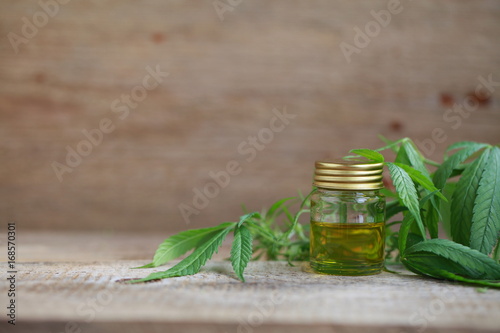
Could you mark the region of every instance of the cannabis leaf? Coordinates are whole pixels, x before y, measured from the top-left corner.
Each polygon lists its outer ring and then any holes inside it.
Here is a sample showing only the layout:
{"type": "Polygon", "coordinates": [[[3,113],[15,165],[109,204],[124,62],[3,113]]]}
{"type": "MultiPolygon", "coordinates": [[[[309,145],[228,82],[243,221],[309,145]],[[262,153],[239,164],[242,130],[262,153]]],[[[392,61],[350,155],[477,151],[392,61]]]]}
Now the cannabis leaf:
{"type": "MultiPolygon", "coordinates": [[[[442,189],[446,183],[447,179],[449,178],[453,171],[458,165],[466,160],[473,154],[479,150],[487,146],[488,145],[483,144],[471,142],[464,146],[464,148],[454,154],[445,161],[441,165],[436,171],[434,175],[433,180],[437,188],[442,189]]],[[[462,143],[463,146],[466,143],[462,143]]]]}
{"type": "Polygon", "coordinates": [[[411,178],[414,182],[420,185],[425,189],[427,190],[434,195],[434,194],[438,196],[444,200],[447,201],[447,200],[444,196],[434,185],[430,179],[425,176],[419,171],[410,167],[410,166],[403,164],[397,163],[393,163],[405,171],[411,178]]]}
{"type": "Polygon", "coordinates": [[[394,163],[398,163],[408,165],[409,165],[410,167],[411,163],[410,161],[404,145],[402,145],[397,152],[396,159],[395,157],[394,163]]]}
{"type": "MultiPolygon", "coordinates": [[[[414,181],[423,187],[425,193],[429,194],[433,192],[439,197],[444,200],[447,200],[441,193],[435,190],[436,188],[432,182],[429,172],[424,163],[429,163],[418,150],[412,140],[407,139],[402,142],[402,149],[405,153],[406,158],[405,161],[405,169],[410,175],[414,181]],[[411,172],[408,170],[413,170],[417,172],[411,172]]],[[[439,207],[440,205],[436,198],[432,197],[430,201],[423,207],[421,207],[424,219],[424,225],[428,228],[431,238],[438,238],[438,224],[440,216],[439,207]]]]}
{"type": "Polygon", "coordinates": [[[431,239],[413,245],[405,250],[402,260],[403,264],[412,271],[437,278],[447,278],[436,274],[436,268],[441,269],[460,276],[470,279],[500,280],[500,264],[495,261],[486,255],[478,251],[446,239],[431,239]]]}
{"type": "Polygon", "coordinates": [[[366,158],[372,161],[380,163],[384,162],[384,156],[378,152],[373,150],[367,149],[354,149],[350,151],[350,152],[366,158]]]}
{"type": "Polygon", "coordinates": [[[230,258],[234,271],[238,277],[241,281],[245,282],[244,278],[243,273],[247,265],[251,258],[252,254],[252,236],[249,230],[243,225],[238,227],[234,231],[234,238],[230,254],[230,258]]]}
{"type": "Polygon", "coordinates": [[[401,225],[399,232],[398,243],[398,247],[401,254],[405,252],[407,245],[407,240],[409,232],[413,222],[415,221],[413,215],[409,214],[407,214],[404,218],[401,225]]]}
{"type": "MultiPolygon", "coordinates": [[[[410,138],[391,141],[382,137],[387,146],[377,149],[353,149],[347,158],[363,157],[369,160],[387,165],[396,192],[385,189],[380,192],[390,200],[387,205],[387,218],[403,213],[403,220],[388,223],[386,228],[387,254],[386,261],[392,258],[400,258],[405,267],[418,274],[435,278],[457,281],[491,287],[500,288],[500,216],[500,148],[486,144],[467,141],[457,142],[448,147],[443,164],[426,159],[410,138]],[[454,241],[438,238],[438,224],[440,220],[454,241]],[[384,162],[384,156],[379,152],[389,149],[396,153],[395,163],[384,162]],[[437,167],[432,178],[426,165],[437,167]],[[390,230],[390,226],[400,225],[399,231],[390,230]],[[399,249],[399,256],[393,257],[391,251],[399,249]],[[460,179],[456,183],[450,179],[459,175],[460,179]],[[426,227],[432,239],[426,240],[426,227]]],[[[153,273],[142,279],[131,281],[138,282],[193,274],[197,273],[219,248],[229,232],[234,231],[234,238],[230,254],[231,264],[237,277],[244,282],[244,271],[253,254],[255,260],[265,255],[268,260],[286,260],[292,265],[291,260],[307,260],[309,255],[309,223],[303,224],[299,222],[301,216],[309,212],[309,193],[303,200],[298,210],[291,210],[292,205],[297,204],[297,198],[287,198],[276,201],[267,211],[249,213],[241,216],[237,222],[228,222],[215,227],[184,231],[168,238],[158,247],[152,262],[139,268],[150,268],[159,266],[192,250],[191,254],[166,271],[153,273]]]]}
{"type": "Polygon", "coordinates": [[[438,235],[439,209],[439,205],[433,196],[436,195],[445,201],[447,201],[446,197],[436,188],[428,176],[423,174],[419,171],[405,164],[395,163],[396,165],[405,170],[415,183],[419,185],[424,189],[427,194],[426,198],[430,199],[422,208],[425,216],[424,225],[428,228],[430,236],[437,239],[438,235]]]}
{"type": "Polygon", "coordinates": [[[471,231],[470,247],[479,251],[485,254],[491,253],[500,233],[500,148],[492,147],[487,161],[485,170],[482,174],[474,203],[471,231]]]}
{"type": "Polygon", "coordinates": [[[196,248],[191,254],[169,269],[165,271],[153,273],[144,278],[130,281],[131,283],[144,282],[152,280],[181,276],[190,275],[198,273],[202,266],[211,258],[213,254],[217,252],[223,241],[231,229],[235,227],[234,223],[231,223],[230,226],[218,231],[210,238],[196,248]]]}
{"type": "MultiPolygon", "coordinates": [[[[402,212],[408,211],[409,210],[405,207],[400,205],[390,205],[388,204],[386,208],[386,218],[387,220],[394,216],[395,215],[402,212]]],[[[398,202],[396,201],[392,201],[396,203],[398,202]]]]}
{"type": "Polygon", "coordinates": [[[427,178],[429,178],[429,173],[426,167],[425,166],[422,155],[420,153],[417,149],[412,141],[408,139],[403,142],[403,146],[411,166],[416,170],[420,172],[421,174],[427,178]]]}
{"type": "Polygon", "coordinates": [[[447,147],[445,153],[448,153],[453,150],[458,149],[466,148],[470,147],[474,147],[478,145],[482,145],[487,146],[486,144],[479,143],[471,141],[461,141],[454,143],[447,147]]]}
{"type": "Polygon", "coordinates": [[[152,263],[139,267],[140,268],[152,268],[184,254],[189,250],[194,249],[192,253],[175,265],[166,271],[153,273],[144,278],[130,281],[130,283],[142,282],[159,279],[196,274],[218,249],[229,232],[234,230],[234,238],[232,246],[230,259],[234,270],[238,278],[244,282],[244,271],[253,253],[265,249],[268,258],[277,259],[281,257],[289,261],[294,259],[303,260],[308,259],[309,249],[309,238],[304,233],[304,226],[298,222],[299,217],[309,210],[305,208],[309,195],[303,199],[299,212],[294,215],[290,213],[288,203],[297,203],[297,198],[288,198],[280,200],[273,204],[267,212],[262,213],[252,212],[241,216],[237,222],[231,222],[223,223],[215,227],[189,230],[181,232],[166,239],[158,248],[152,263]],[[276,220],[281,216],[286,217],[285,223],[276,220]],[[253,248],[254,235],[258,244],[253,248]]]}
{"type": "MultiPolygon", "coordinates": [[[[398,235],[398,247],[401,254],[405,254],[404,253],[407,247],[412,246],[414,243],[425,240],[422,237],[411,233],[412,226],[415,221],[414,215],[409,214],[405,214],[402,222],[400,228],[398,235]],[[406,244],[409,236],[412,239],[409,245],[406,244]]],[[[419,206],[422,210],[431,199],[432,199],[435,192],[431,192],[426,196],[419,201],[419,206]]],[[[433,233],[430,231],[431,235],[433,233]]]]}
{"type": "Polygon", "coordinates": [[[284,206],[285,203],[291,201],[289,200],[294,200],[297,198],[293,197],[288,197],[290,198],[285,198],[277,201],[268,209],[265,215],[266,219],[268,220],[272,220],[276,213],[280,211],[284,206]]]}
{"type": "Polygon", "coordinates": [[[262,216],[257,212],[254,212],[246,214],[242,216],[241,216],[237,225],[237,227],[239,227],[243,225],[243,223],[247,222],[255,218],[259,218],[262,216]]]}
{"type": "Polygon", "coordinates": [[[212,237],[218,233],[221,229],[225,229],[235,223],[224,223],[214,227],[189,230],[181,232],[166,239],[160,244],[155,254],[151,263],[137,268],[151,268],[159,266],[179,257],[195,247],[197,247],[207,239],[212,237]]]}
{"type": "Polygon", "coordinates": [[[470,245],[470,233],[472,221],[474,205],[476,200],[477,192],[479,184],[486,166],[486,161],[488,160],[489,150],[487,150],[466,168],[457,184],[455,191],[453,192],[451,206],[451,234],[454,241],[467,246],[470,245]]]}
{"type": "Polygon", "coordinates": [[[403,203],[416,220],[419,229],[423,237],[426,235],[424,226],[420,214],[418,196],[415,186],[411,178],[406,171],[397,165],[393,163],[387,162],[386,164],[388,168],[395,187],[403,203]]]}

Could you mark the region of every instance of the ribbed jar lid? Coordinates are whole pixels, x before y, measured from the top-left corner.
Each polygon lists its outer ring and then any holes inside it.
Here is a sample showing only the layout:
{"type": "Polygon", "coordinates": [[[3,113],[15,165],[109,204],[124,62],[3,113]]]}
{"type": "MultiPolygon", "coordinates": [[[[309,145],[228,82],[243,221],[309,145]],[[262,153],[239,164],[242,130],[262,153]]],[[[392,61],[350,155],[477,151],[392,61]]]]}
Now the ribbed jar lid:
{"type": "Polygon", "coordinates": [[[382,176],[383,168],[383,163],[366,163],[344,162],[334,162],[316,161],[314,179],[313,185],[322,188],[344,190],[375,190],[383,188],[382,176]]]}

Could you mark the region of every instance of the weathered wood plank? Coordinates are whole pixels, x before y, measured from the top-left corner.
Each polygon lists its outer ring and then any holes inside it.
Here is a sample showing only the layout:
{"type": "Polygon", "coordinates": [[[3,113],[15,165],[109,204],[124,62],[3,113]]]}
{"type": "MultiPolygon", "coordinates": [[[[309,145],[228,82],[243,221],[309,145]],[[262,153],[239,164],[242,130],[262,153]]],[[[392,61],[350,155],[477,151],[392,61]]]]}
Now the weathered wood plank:
{"type": "MultiPolygon", "coordinates": [[[[219,253],[196,275],[169,279],[151,283],[132,285],[115,282],[122,279],[142,277],[153,271],[163,270],[170,266],[137,270],[129,269],[146,263],[161,239],[159,234],[125,234],[77,232],[44,233],[18,230],[17,239],[18,254],[15,268],[16,332],[150,332],[161,331],[190,332],[367,332],[455,332],[496,332],[500,323],[500,291],[491,289],[481,292],[475,287],[419,277],[399,267],[390,267],[403,274],[384,273],[375,276],[351,277],[312,274],[306,263],[298,263],[293,267],[284,262],[251,262],[245,273],[246,283],[239,282],[233,272],[229,262],[221,259],[229,255],[229,247],[224,245],[219,253]]],[[[6,295],[11,283],[5,279],[0,285],[0,294],[6,295]]],[[[1,321],[0,330],[13,329],[6,322],[1,321]]],[[[6,235],[0,235],[0,243],[5,244],[6,235]]],[[[0,260],[6,261],[6,254],[1,252],[0,260]]]]}
{"type": "MultiPolygon", "coordinates": [[[[475,288],[426,279],[407,273],[399,275],[384,272],[376,276],[348,277],[311,274],[301,263],[292,268],[284,262],[251,262],[247,270],[245,283],[239,282],[231,272],[230,262],[212,261],[197,275],[170,279],[139,285],[129,285],[115,281],[126,278],[143,276],[150,271],[129,269],[142,263],[141,261],[118,261],[111,263],[27,263],[18,265],[17,282],[18,326],[23,327],[25,323],[41,327],[47,327],[58,332],[63,331],[68,323],[83,331],[102,331],[106,327],[113,332],[123,330],[125,324],[137,326],[149,322],[139,332],[152,327],[188,329],[196,326],[202,332],[211,332],[223,329],[240,332],[269,331],[273,328],[289,328],[292,332],[311,331],[359,332],[368,330],[376,332],[411,332],[421,330],[428,332],[496,332],[500,323],[497,314],[500,310],[500,291],[490,290],[481,294],[475,288]]],[[[6,294],[6,282],[0,284],[0,293],[6,294]]],[[[125,331],[132,331],[129,326],[125,331]]]]}
{"type": "Polygon", "coordinates": [[[243,1],[220,20],[212,1],[72,1],[62,6],[28,42],[19,44],[17,55],[7,36],[12,32],[22,36],[23,16],[32,22],[34,16],[44,12],[37,1],[2,1],[0,5],[0,152],[0,208],[3,218],[15,220],[30,228],[53,228],[172,231],[187,228],[178,205],[192,203],[194,189],[211,182],[209,172],[223,170],[230,159],[239,161],[243,170],[208,205],[190,218],[190,227],[207,225],[236,218],[243,202],[251,209],[259,209],[274,199],[309,190],[314,159],[339,158],[353,147],[377,147],[377,133],[394,138],[408,135],[420,141],[431,138],[434,128],[441,128],[446,138],[429,154],[436,159],[447,144],[457,140],[500,141],[500,91],[496,85],[491,96],[466,118],[443,119],[444,113],[455,103],[461,104],[479,83],[478,76],[500,81],[500,4],[497,0],[401,1],[401,12],[391,16],[391,21],[348,63],[339,46],[343,41],[354,45],[355,27],[365,28],[374,18],[370,11],[387,10],[387,1],[243,1]],[[98,128],[103,118],[110,119],[114,131],[104,135],[101,143],[59,182],[51,163],[65,163],[67,145],[75,150],[85,137],[82,131],[98,128]],[[238,146],[270,125],[273,107],[298,116],[269,142],[251,163],[245,160],[251,155],[238,152],[238,146]],[[113,102],[141,84],[149,66],[170,74],[125,116],[124,111],[112,111],[113,102]]]}

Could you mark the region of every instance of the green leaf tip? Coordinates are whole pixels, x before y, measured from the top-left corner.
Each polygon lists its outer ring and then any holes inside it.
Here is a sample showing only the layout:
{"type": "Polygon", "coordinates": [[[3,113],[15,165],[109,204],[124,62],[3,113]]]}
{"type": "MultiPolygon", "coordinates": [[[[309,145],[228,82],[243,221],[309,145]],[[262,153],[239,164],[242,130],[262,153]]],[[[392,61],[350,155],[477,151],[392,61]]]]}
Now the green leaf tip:
{"type": "Polygon", "coordinates": [[[252,212],[241,216],[238,223],[237,222],[237,227],[241,227],[243,224],[244,223],[256,218],[260,218],[261,217],[260,213],[256,212],[252,212]]]}
{"type": "Polygon", "coordinates": [[[363,157],[364,157],[369,160],[375,162],[379,163],[383,163],[384,161],[384,156],[380,153],[374,150],[368,149],[354,149],[349,152],[363,157]]]}
{"type": "Polygon", "coordinates": [[[197,247],[191,254],[169,269],[165,271],[153,273],[142,279],[137,280],[134,282],[144,282],[152,280],[196,274],[206,262],[208,260],[216,253],[230,230],[234,229],[234,224],[230,224],[232,225],[217,231],[197,247]]]}
{"type": "Polygon", "coordinates": [[[208,238],[210,238],[215,235],[221,230],[231,226],[235,226],[235,222],[227,222],[214,227],[194,229],[183,231],[166,239],[161,243],[156,251],[152,262],[146,265],[137,268],[152,268],[157,267],[179,257],[189,251],[197,247],[201,244],[208,238]]]}
{"type": "Polygon", "coordinates": [[[401,199],[402,203],[406,206],[417,222],[419,230],[424,238],[426,237],[425,228],[420,214],[418,194],[414,184],[410,176],[404,169],[393,163],[387,162],[386,164],[388,168],[395,187],[401,199]]]}
{"type": "Polygon", "coordinates": [[[472,224],[473,212],[480,182],[488,160],[489,150],[487,150],[470,164],[464,171],[461,177],[457,183],[455,191],[453,192],[450,211],[452,216],[450,218],[451,222],[450,229],[453,240],[464,245],[469,246],[471,237],[470,233],[472,224]]]}
{"type": "Polygon", "coordinates": [[[252,254],[252,236],[249,230],[243,225],[238,227],[234,231],[234,238],[230,254],[230,259],[233,269],[237,276],[241,281],[245,282],[243,274],[246,267],[251,258],[252,254]]]}
{"type": "Polygon", "coordinates": [[[491,253],[500,235],[500,148],[492,147],[487,160],[477,190],[477,194],[474,203],[471,230],[470,247],[479,251],[487,255],[491,253]]]}

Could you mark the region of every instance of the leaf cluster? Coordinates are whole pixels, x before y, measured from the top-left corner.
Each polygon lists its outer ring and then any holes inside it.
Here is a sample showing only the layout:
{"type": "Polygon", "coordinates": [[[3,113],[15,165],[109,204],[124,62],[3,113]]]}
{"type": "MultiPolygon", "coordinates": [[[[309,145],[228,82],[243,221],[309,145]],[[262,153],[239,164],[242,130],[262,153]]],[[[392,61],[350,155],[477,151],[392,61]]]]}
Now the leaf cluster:
{"type": "Polygon", "coordinates": [[[308,259],[309,251],[309,240],[306,228],[299,221],[300,217],[309,211],[306,207],[308,203],[306,198],[301,196],[282,199],[276,202],[268,209],[261,213],[255,212],[245,214],[236,222],[226,222],[214,227],[188,230],[181,232],[166,239],[161,243],[155,253],[152,262],[138,268],[154,268],[165,264],[183,255],[192,250],[190,254],[172,267],[164,271],[152,273],[144,278],[130,281],[134,283],[195,274],[199,272],[202,267],[218,250],[227,236],[232,232],[233,238],[229,259],[237,277],[244,282],[244,271],[252,257],[256,260],[264,257],[269,260],[275,260],[300,261],[308,259]],[[302,203],[298,211],[295,215],[290,212],[290,206],[300,200],[302,203]]]}
{"type": "MultiPolygon", "coordinates": [[[[400,260],[407,269],[424,276],[500,288],[500,252],[499,248],[500,224],[500,147],[487,144],[465,141],[448,146],[441,164],[424,157],[412,140],[408,138],[392,141],[382,138],[387,145],[379,149],[354,149],[346,159],[361,159],[383,163],[387,168],[394,187],[394,191],[382,190],[388,199],[386,214],[386,263],[400,260]],[[386,162],[382,154],[383,150],[392,150],[396,156],[393,162],[386,162]],[[439,238],[440,225],[448,232],[448,238],[439,238]],[[397,231],[393,230],[395,226],[400,226],[397,231]]],[[[158,267],[193,250],[190,254],[175,265],[165,271],[153,273],[142,279],[131,281],[138,282],[194,274],[217,252],[227,235],[233,232],[233,241],[229,258],[236,276],[244,282],[244,270],[252,259],[299,261],[309,259],[309,223],[301,224],[300,217],[309,212],[309,197],[297,197],[281,199],[262,212],[246,213],[236,222],[226,222],[214,227],[188,230],[167,238],[158,248],[151,263],[138,268],[158,267]],[[292,208],[300,203],[300,207],[292,213],[292,208]]]]}
{"type": "Polygon", "coordinates": [[[435,278],[466,282],[492,287],[500,287],[500,265],[498,261],[500,226],[500,147],[466,141],[453,144],[445,151],[444,162],[440,164],[425,158],[410,139],[406,138],[393,142],[386,140],[387,146],[377,150],[359,149],[350,152],[372,161],[383,162],[387,166],[395,191],[386,191],[386,195],[393,200],[388,203],[386,219],[403,215],[402,219],[388,223],[388,225],[400,225],[399,232],[389,230],[387,240],[389,254],[385,257],[391,259],[393,250],[398,250],[398,257],[404,266],[415,273],[435,278]],[[372,154],[390,148],[396,155],[395,162],[385,162],[382,155],[372,154]],[[449,233],[449,239],[439,237],[439,226],[440,222],[449,233]],[[427,166],[433,166],[436,170],[432,174],[427,166]]]}

